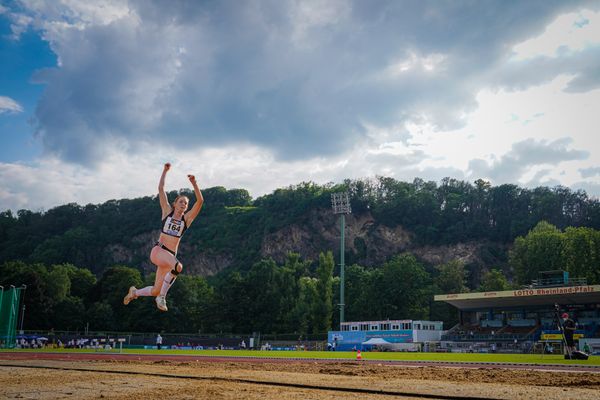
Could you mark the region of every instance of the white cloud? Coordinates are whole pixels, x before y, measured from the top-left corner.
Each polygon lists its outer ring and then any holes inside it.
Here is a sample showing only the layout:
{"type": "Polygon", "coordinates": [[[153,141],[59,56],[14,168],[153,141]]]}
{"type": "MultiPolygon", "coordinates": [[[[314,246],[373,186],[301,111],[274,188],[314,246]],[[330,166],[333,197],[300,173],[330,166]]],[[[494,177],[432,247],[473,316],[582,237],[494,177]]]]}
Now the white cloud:
{"type": "Polygon", "coordinates": [[[533,5],[517,3],[488,13],[486,4],[409,3],[390,2],[373,7],[351,0],[300,2],[294,1],[251,1],[233,4],[225,2],[100,1],[65,0],[54,2],[24,1],[24,13],[14,13],[15,26],[39,28],[59,59],[59,67],[39,74],[36,79],[47,86],[36,112],[37,132],[48,154],[86,165],[102,161],[104,143],[120,137],[135,147],[137,142],[151,139],[164,144],[175,139],[191,147],[233,145],[242,141],[268,149],[280,160],[309,159],[352,149],[350,145],[367,137],[369,124],[388,128],[409,123],[427,123],[440,132],[465,125],[467,115],[477,107],[473,97],[486,85],[487,73],[497,62],[505,60],[511,44],[526,39],[542,29],[566,5],[538,2],[535,13],[528,12],[533,5]],[[18,23],[20,15],[30,20],[18,23]]]}
{"type": "Polygon", "coordinates": [[[585,168],[579,169],[580,173],[583,178],[588,178],[598,176],[600,175],[600,167],[588,167],[590,168],[585,168]]]}
{"type": "Polygon", "coordinates": [[[23,109],[21,105],[10,97],[2,96],[0,96],[0,114],[7,113],[19,113],[23,112],[23,109]]]}
{"type": "Polygon", "coordinates": [[[518,44],[513,49],[514,53],[513,60],[518,61],[542,56],[551,57],[555,57],[564,56],[568,53],[578,52],[590,47],[596,46],[600,46],[600,12],[586,9],[579,10],[581,11],[562,14],[546,27],[545,31],[541,35],[518,44]]]}
{"type": "Polygon", "coordinates": [[[134,154],[117,144],[111,145],[107,158],[93,168],[86,168],[49,157],[30,164],[16,163],[0,163],[0,205],[0,210],[25,208],[35,210],[51,208],[58,205],[73,202],[80,204],[99,203],[112,199],[140,197],[155,194],[163,163],[170,161],[173,165],[167,180],[167,190],[173,190],[190,187],[186,175],[193,172],[202,188],[217,186],[248,189],[253,197],[269,193],[275,189],[304,181],[312,181],[323,184],[333,181],[339,182],[347,178],[357,179],[384,174],[402,180],[412,181],[416,177],[438,180],[446,176],[462,177],[460,171],[450,168],[423,168],[419,166],[424,157],[422,152],[399,145],[365,152],[366,143],[358,144],[348,152],[329,158],[317,157],[308,160],[286,161],[278,160],[268,151],[257,146],[245,145],[218,147],[207,147],[201,150],[191,149],[178,145],[158,147],[150,143],[145,143],[134,154]]]}
{"type": "MultiPolygon", "coordinates": [[[[527,173],[529,169],[535,166],[553,165],[554,166],[566,161],[581,160],[587,159],[589,155],[588,151],[577,150],[568,148],[572,141],[570,138],[562,138],[551,142],[544,140],[538,142],[532,139],[529,139],[513,144],[511,151],[489,162],[481,159],[474,159],[469,162],[469,167],[472,176],[476,179],[482,177],[490,180],[495,183],[510,183],[518,181],[527,173]]],[[[551,171],[550,170],[539,170],[530,182],[535,185],[539,184],[541,178],[551,171]]]]}
{"type": "Polygon", "coordinates": [[[583,178],[578,169],[600,166],[596,129],[600,124],[600,90],[594,90],[600,83],[600,50],[597,37],[598,13],[584,10],[573,13],[577,3],[557,2],[480,3],[390,2],[381,7],[354,0],[301,2],[293,1],[202,2],[120,1],[95,2],[67,0],[48,2],[25,0],[25,13],[12,13],[14,35],[30,28],[39,29],[59,58],[59,67],[38,73],[34,79],[47,85],[36,111],[37,138],[45,147],[44,157],[32,164],[0,164],[0,207],[46,208],[71,201],[82,203],[153,194],[161,163],[172,160],[175,167],[169,183],[172,188],[187,187],[185,173],[194,171],[204,185],[248,188],[255,197],[282,186],[310,180],[321,183],[381,175],[409,181],[417,177],[435,181],[447,176],[459,179],[476,179],[481,174],[526,185],[553,184],[573,185],[583,178]],[[581,27],[562,24],[567,19],[581,27]]]}
{"type": "Polygon", "coordinates": [[[442,54],[431,54],[423,56],[419,56],[413,52],[409,52],[408,57],[399,61],[395,62],[391,65],[385,68],[384,77],[391,78],[396,78],[410,71],[415,71],[432,72],[443,68],[443,63],[446,58],[446,56],[442,54]]]}
{"type": "MultiPolygon", "coordinates": [[[[413,124],[408,126],[408,145],[420,147],[427,157],[421,164],[421,168],[451,166],[459,170],[467,171],[471,160],[479,159],[480,167],[477,171],[483,173],[492,165],[497,165],[502,156],[511,152],[515,143],[523,142],[527,138],[538,144],[555,142],[562,138],[567,138],[571,141],[567,148],[576,151],[588,151],[589,157],[584,160],[563,161],[559,164],[541,166],[533,165],[524,169],[519,167],[516,174],[504,179],[515,179],[510,182],[529,186],[534,185],[533,176],[541,169],[551,169],[542,182],[548,182],[552,179],[558,180],[562,185],[569,186],[582,179],[578,169],[600,165],[596,127],[600,125],[600,113],[593,111],[600,102],[600,90],[579,93],[565,94],[563,90],[569,80],[568,76],[560,76],[548,83],[525,91],[512,91],[484,89],[477,96],[477,109],[467,117],[467,124],[463,128],[440,133],[426,124],[413,124]]],[[[476,176],[472,172],[469,179],[476,179],[483,176],[476,176]]]]}
{"type": "Polygon", "coordinates": [[[350,1],[344,0],[307,0],[290,4],[290,9],[289,13],[291,20],[292,28],[291,40],[294,45],[301,48],[306,49],[312,48],[311,34],[319,37],[319,31],[327,27],[333,27],[337,24],[342,22],[350,16],[352,5],[350,1]]]}

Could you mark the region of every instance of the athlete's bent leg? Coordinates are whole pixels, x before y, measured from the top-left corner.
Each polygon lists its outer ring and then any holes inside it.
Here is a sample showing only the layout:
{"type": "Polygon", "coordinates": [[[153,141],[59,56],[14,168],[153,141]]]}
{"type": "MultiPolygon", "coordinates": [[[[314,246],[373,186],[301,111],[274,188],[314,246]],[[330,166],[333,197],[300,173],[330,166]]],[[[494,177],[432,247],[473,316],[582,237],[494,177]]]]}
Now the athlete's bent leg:
{"type": "Polygon", "coordinates": [[[168,290],[175,280],[177,275],[182,269],[181,265],[174,255],[158,247],[152,249],[151,260],[158,268],[152,292],[152,295],[157,297],[155,299],[157,307],[162,311],[168,311],[165,295],[168,290]]]}
{"type": "Polygon", "coordinates": [[[160,292],[160,296],[165,296],[177,278],[177,277],[183,268],[182,264],[178,261],[177,261],[173,269],[166,274],[164,278],[160,292]]]}
{"type": "Polygon", "coordinates": [[[123,302],[124,305],[128,305],[131,301],[136,299],[139,297],[148,296],[152,296],[152,292],[153,286],[148,286],[141,289],[137,289],[134,285],[129,288],[128,294],[124,297],[123,302]]]}
{"type": "Polygon", "coordinates": [[[136,297],[145,296],[152,296],[152,292],[153,286],[148,286],[141,289],[137,289],[135,292],[136,297]]]}
{"type": "Polygon", "coordinates": [[[158,309],[162,311],[168,311],[166,303],[166,295],[168,291],[175,281],[177,277],[177,275],[181,272],[183,267],[179,261],[177,261],[173,269],[165,274],[163,280],[159,295],[155,297],[156,304],[158,309]]]}

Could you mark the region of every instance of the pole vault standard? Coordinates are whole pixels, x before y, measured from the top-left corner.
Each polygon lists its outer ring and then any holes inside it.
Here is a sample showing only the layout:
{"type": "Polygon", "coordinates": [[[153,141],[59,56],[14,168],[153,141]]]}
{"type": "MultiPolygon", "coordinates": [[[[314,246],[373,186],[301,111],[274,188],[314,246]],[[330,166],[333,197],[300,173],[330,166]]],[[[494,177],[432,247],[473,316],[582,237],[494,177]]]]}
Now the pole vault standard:
{"type": "Polygon", "coordinates": [[[348,192],[342,192],[338,193],[333,193],[331,197],[334,214],[340,214],[340,231],[341,235],[340,242],[340,304],[339,302],[340,310],[340,324],[345,321],[344,316],[345,299],[344,296],[345,264],[344,260],[345,254],[345,242],[344,238],[345,228],[345,215],[351,213],[351,209],[348,192]]]}

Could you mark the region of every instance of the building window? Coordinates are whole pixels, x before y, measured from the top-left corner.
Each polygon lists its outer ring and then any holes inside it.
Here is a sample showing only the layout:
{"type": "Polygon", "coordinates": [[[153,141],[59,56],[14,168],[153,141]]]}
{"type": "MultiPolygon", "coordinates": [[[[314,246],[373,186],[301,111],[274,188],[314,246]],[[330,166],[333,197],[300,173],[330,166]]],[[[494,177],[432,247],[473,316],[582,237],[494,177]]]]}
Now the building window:
{"type": "Polygon", "coordinates": [[[358,330],[358,326],[354,325],[352,327],[351,325],[351,329],[352,331],[356,331],[358,330]]]}
{"type": "Polygon", "coordinates": [[[360,330],[363,331],[368,331],[369,329],[369,325],[367,324],[360,324],[360,330]]]}
{"type": "Polygon", "coordinates": [[[392,325],[392,330],[399,330],[399,325],[394,325],[396,324],[392,325]]]}
{"type": "Polygon", "coordinates": [[[375,331],[379,329],[379,326],[377,325],[371,325],[370,330],[375,331]]]}
{"type": "Polygon", "coordinates": [[[383,323],[381,329],[384,330],[390,330],[390,324],[388,323],[384,324],[383,323]]]}
{"type": "Polygon", "coordinates": [[[349,330],[349,326],[347,325],[342,325],[341,327],[341,331],[347,331],[349,330]]]}

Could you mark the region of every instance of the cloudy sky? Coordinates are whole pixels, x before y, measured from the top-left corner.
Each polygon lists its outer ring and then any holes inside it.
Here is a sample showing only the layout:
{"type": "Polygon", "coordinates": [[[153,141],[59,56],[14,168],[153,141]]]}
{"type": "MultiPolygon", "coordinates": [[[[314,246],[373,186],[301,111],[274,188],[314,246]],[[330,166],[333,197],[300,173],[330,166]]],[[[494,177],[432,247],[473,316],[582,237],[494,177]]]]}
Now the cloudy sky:
{"type": "Polygon", "coordinates": [[[528,187],[564,185],[600,197],[600,1],[509,1],[249,0],[199,1],[187,0],[0,0],[0,209],[44,210],[69,202],[85,204],[154,194],[164,161],[174,164],[167,181],[168,190],[189,186],[185,174],[196,174],[201,187],[247,188],[255,198],[277,188],[309,180],[322,183],[383,175],[410,182],[416,177],[437,181],[446,176],[469,181],[484,178],[496,184],[513,183],[528,187]]]}

